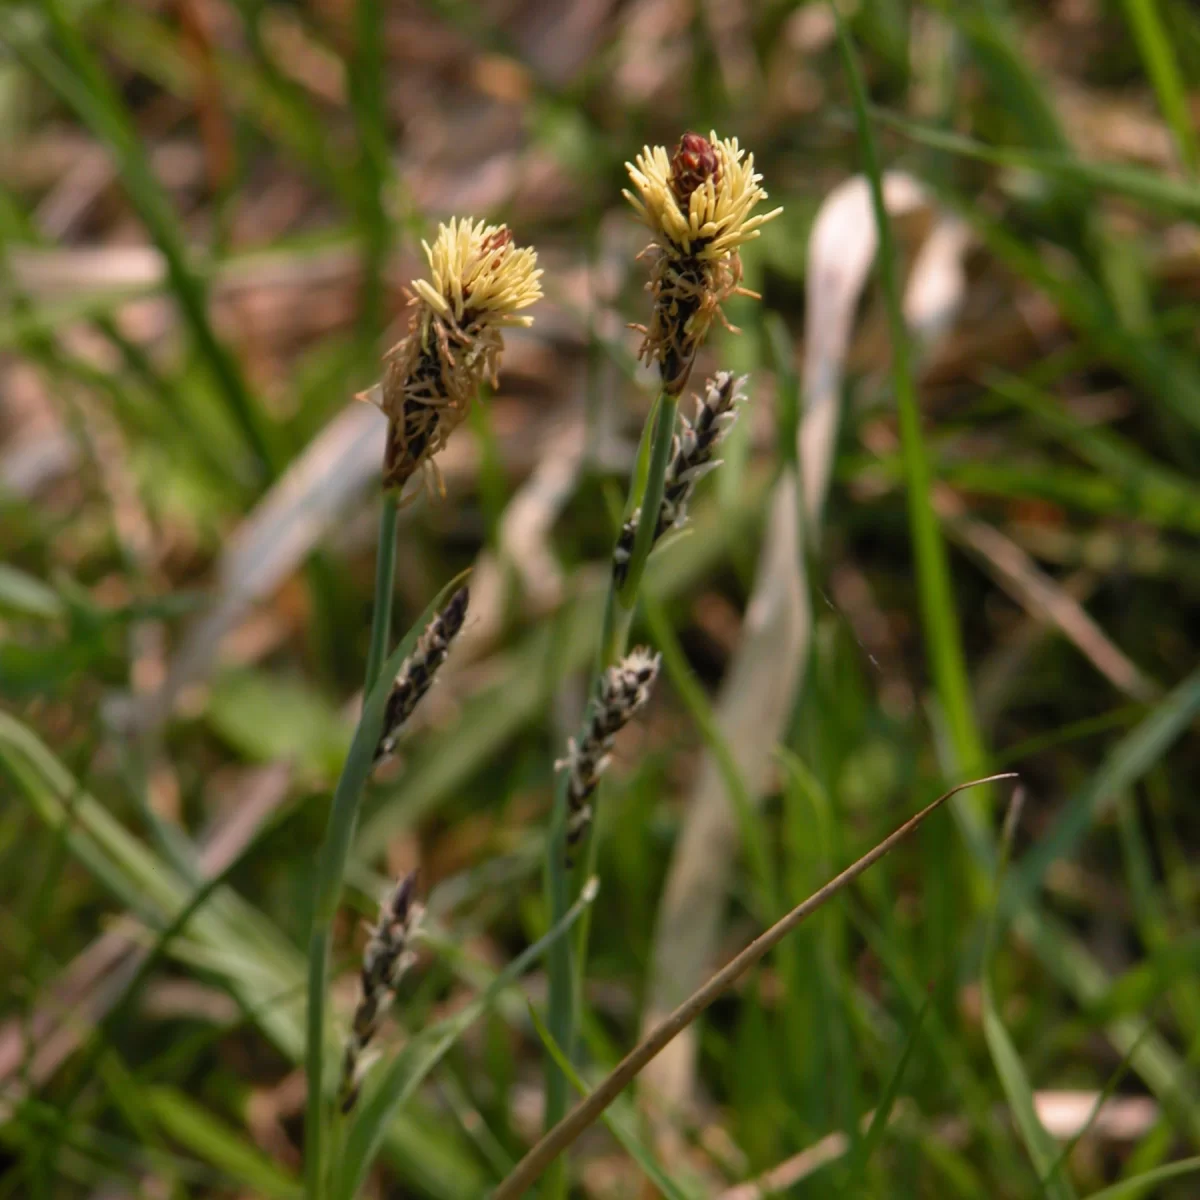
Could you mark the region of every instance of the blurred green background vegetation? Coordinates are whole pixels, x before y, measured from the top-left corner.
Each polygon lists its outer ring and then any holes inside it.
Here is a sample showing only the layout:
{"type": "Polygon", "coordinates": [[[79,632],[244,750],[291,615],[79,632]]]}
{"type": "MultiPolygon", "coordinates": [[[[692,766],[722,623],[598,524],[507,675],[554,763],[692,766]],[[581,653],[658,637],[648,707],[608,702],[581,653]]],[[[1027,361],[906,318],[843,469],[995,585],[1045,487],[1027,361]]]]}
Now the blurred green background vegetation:
{"type": "MultiPolygon", "coordinates": [[[[11,0],[0,9],[0,1175],[0,1197],[297,1196],[302,1158],[304,960],[316,849],[355,717],[369,628],[383,420],[355,400],[404,326],[404,285],[422,269],[419,244],[451,213],[505,221],[541,254],[547,297],[509,341],[500,382],[441,456],[446,498],[420,497],[400,512],[397,631],[459,570],[474,566],[469,627],[401,748],[367,793],[336,950],[335,1008],[349,1012],[365,917],[388,880],[418,864],[431,902],[430,943],[403,989],[386,1045],[457,1009],[546,927],[539,872],[555,762],[581,713],[615,523],[654,385],[624,324],[646,319],[641,232],[620,195],[626,158],[691,128],[740,137],[784,212],[743,255],[759,303],[736,299],[700,366],[748,373],[751,400],[683,535],[655,554],[635,637],[664,651],[665,673],[649,711],[621,740],[598,810],[600,896],[592,917],[585,1075],[594,1079],[635,1041],[643,1021],[948,785],[990,769],[1019,769],[1027,794],[1006,874],[997,872],[1006,792],[968,794],[811,921],[707,1014],[669,1062],[614,1110],[688,1196],[1194,1196],[1200,1142],[1200,827],[1196,810],[1200,549],[1199,189],[1200,15],[1188,0],[865,0],[840,5],[871,103],[859,112],[828,4],[761,0],[135,0],[11,0]],[[763,551],[800,412],[818,389],[843,398],[826,507],[799,563],[763,551]],[[875,236],[866,190],[843,198],[831,236],[809,243],[816,213],[864,164],[863,115],[889,179],[896,289],[846,282],[875,236]],[[892,354],[889,329],[908,317],[907,354],[892,354]],[[841,303],[852,336],[828,341],[841,303]]],[[[369,1195],[478,1197],[503,1176],[540,1127],[542,1046],[514,989],[452,1051],[393,1125],[369,1195]]],[[[571,1157],[578,1196],[658,1195],[620,1145],[599,1129],[571,1157]]],[[[546,984],[536,969],[521,986],[541,1006],[546,984]]]]}

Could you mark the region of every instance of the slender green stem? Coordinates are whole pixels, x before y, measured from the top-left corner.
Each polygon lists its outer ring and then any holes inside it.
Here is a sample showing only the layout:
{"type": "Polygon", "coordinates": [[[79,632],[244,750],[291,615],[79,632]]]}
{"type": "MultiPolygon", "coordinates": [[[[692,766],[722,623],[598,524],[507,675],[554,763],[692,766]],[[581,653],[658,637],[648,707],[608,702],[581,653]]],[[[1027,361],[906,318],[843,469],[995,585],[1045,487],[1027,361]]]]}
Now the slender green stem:
{"type": "Polygon", "coordinates": [[[384,497],[378,536],[373,614],[364,686],[365,692],[369,692],[377,680],[388,649],[391,631],[398,503],[397,496],[389,491],[384,497]]]}
{"type": "MultiPolygon", "coordinates": [[[[589,694],[593,693],[600,674],[624,655],[642,577],[653,543],[664,492],[666,470],[669,464],[679,399],[665,394],[659,397],[651,440],[648,469],[632,482],[626,513],[641,507],[634,542],[623,586],[610,585],[595,672],[589,694]]],[[[574,948],[566,937],[555,944],[548,957],[548,1028],[556,1043],[574,1054],[590,922],[590,908],[581,917],[574,948]]],[[[570,902],[570,883],[567,862],[567,775],[559,773],[547,842],[546,893],[552,925],[561,920],[570,902]]],[[[569,1093],[567,1079],[551,1056],[546,1059],[545,1129],[550,1129],[564,1117],[569,1093]]],[[[550,1200],[566,1195],[566,1164],[561,1160],[549,1169],[544,1195],[550,1200]]],[[[595,872],[596,848],[594,837],[586,836],[584,846],[576,849],[583,861],[582,879],[590,879],[595,872]]]]}
{"type": "Polygon", "coordinates": [[[1189,174],[1195,175],[1200,164],[1200,153],[1189,110],[1187,91],[1170,38],[1154,0],[1124,0],[1124,7],[1148,75],[1154,87],[1161,110],[1171,129],[1177,151],[1189,174]]]}
{"type": "Polygon", "coordinates": [[[325,998],[329,958],[329,929],[318,926],[314,917],[314,927],[310,938],[306,1035],[307,1098],[305,1129],[305,1200],[319,1200],[324,1191],[324,1151],[325,1117],[323,1093],[325,998]]]}
{"type": "MultiPolygon", "coordinates": [[[[334,795],[318,865],[317,890],[310,938],[306,1040],[307,1100],[305,1134],[305,1200],[321,1200],[325,1186],[325,1106],[323,1088],[325,1004],[328,987],[330,936],[361,796],[361,781],[349,769],[354,757],[352,749],[334,795]]],[[[388,493],[384,498],[377,544],[375,593],[364,694],[364,725],[366,721],[368,701],[376,687],[387,653],[391,624],[397,509],[396,497],[388,493]]]]}
{"type": "Polygon", "coordinates": [[[623,584],[615,593],[616,606],[620,614],[632,614],[645,565],[653,545],[664,491],[666,470],[670,460],[678,407],[678,397],[664,394],[660,397],[652,442],[650,466],[643,493],[638,502],[641,510],[632,551],[623,584]]]}
{"type": "MultiPolygon", "coordinates": [[[[555,925],[569,907],[570,881],[566,862],[567,790],[567,773],[561,770],[557,775],[551,820],[547,841],[545,884],[551,926],[555,925]]],[[[561,1045],[568,1044],[573,1035],[575,1018],[571,939],[565,936],[554,943],[547,955],[548,999],[547,1023],[556,1042],[561,1045]]],[[[545,1063],[545,1129],[551,1129],[565,1114],[569,1094],[567,1078],[551,1057],[547,1056],[545,1063]]],[[[554,1164],[548,1174],[544,1194],[548,1200],[566,1196],[565,1163],[554,1164]]]]}
{"type": "Polygon", "coordinates": [[[898,409],[911,538],[913,543],[921,614],[938,695],[961,769],[968,773],[979,771],[985,755],[973,708],[945,544],[930,500],[931,474],[923,439],[895,262],[895,251],[883,191],[880,163],[868,108],[867,95],[858,58],[836,4],[829,4],[836,21],[839,45],[853,100],[865,172],[869,182],[879,240],[878,262],[889,321],[893,358],[892,374],[898,409]]]}

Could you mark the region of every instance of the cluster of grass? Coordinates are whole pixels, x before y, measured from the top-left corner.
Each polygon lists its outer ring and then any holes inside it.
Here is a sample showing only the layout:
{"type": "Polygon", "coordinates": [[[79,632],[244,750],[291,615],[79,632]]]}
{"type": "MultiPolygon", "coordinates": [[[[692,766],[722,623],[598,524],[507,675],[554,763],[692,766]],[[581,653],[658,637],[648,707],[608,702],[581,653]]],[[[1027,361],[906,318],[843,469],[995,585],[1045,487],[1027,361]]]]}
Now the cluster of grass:
{"type": "MultiPolygon", "coordinates": [[[[307,961],[330,961],[329,1009],[348,1015],[364,917],[399,866],[421,865],[431,904],[419,967],[403,985],[385,1055],[352,1125],[334,1128],[332,1194],[481,1197],[507,1177],[541,1128],[544,1077],[553,1118],[567,1106],[567,1081],[591,1091],[638,1040],[665,963],[656,930],[678,871],[702,757],[715,760],[738,835],[717,851],[717,939],[701,948],[710,972],[947,787],[987,771],[1019,770],[1026,801],[1006,837],[1001,789],[965,793],[776,947],[696,1021],[688,1108],[663,1115],[634,1085],[550,1178],[551,1193],[716,1195],[767,1173],[779,1195],[1191,1196],[1200,1164],[1200,1038],[1194,805],[1200,440],[1194,96],[1200,73],[1200,19],[1185,0],[1059,6],[967,0],[737,5],[724,25],[709,4],[655,48],[651,4],[615,5],[577,70],[550,65],[537,4],[497,19],[476,3],[305,5],[18,0],[0,9],[0,394],[0,715],[0,1197],[303,1194],[307,961]],[[407,168],[430,139],[466,136],[452,97],[475,87],[480,108],[517,105],[522,167],[571,181],[551,214],[517,183],[497,200],[523,241],[543,246],[550,304],[513,395],[477,405],[459,439],[479,449],[443,500],[403,510],[394,589],[355,523],[380,503],[333,428],[377,367],[396,315],[395,266],[432,227],[407,168]],[[749,144],[783,214],[743,256],[761,302],[729,305],[741,336],[714,332],[706,362],[749,374],[750,402],[682,536],[657,549],[632,587],[604,596],[623,494],[662,482],[651,390],[615,320],[646,318],[634,234],[615,222],[625,157],[710,125],[749,144]],[[773,498],[798,473],[799,357],[823,296],[804,291],[810,222],[829,191],[855,172],[866,172],[880,262],[846,369],[844,414],[819,531],[799,524],[810,624],[800,684],[761,782],[742,777],[716,692],[750,627],[773,498]],[[591,677],[631,635],[663,653],[662,679],[640,732],[606,782],[584,865],[600,879],[598,899],[542,892],[547,830],[562,838],[561,757],[591,677]],[[506,595],[486,644],[403,747],[400,767],[367,782],[387,686],[448,581],[476,561],[500,562],[506,595]],[[545,406],[585,415],[587,452],[555,506],[549,545],[565,582],[540,604],[502,549],[545,406]],[[950,330],[910,337],[903,292],[921,229],[888,218],[883,170],[911,172],[943,221],[959,220],[971,245],[950,330]],[[143,711],[184,646],[223,605],[238,613],[238,663],[208,662],[169,714],[143,711]],[[219,296],[270,274],[303,281],[279,349],[259,347],[219,296]],[[305,282],[344,261],[339,316],[313,340],[305,282]],[[55,264],[125,269],[133,242],[154,248],[154,269],[53,289],[55,264]],[[609,275],[616,248],[621,293],[592,288],[584,311],[567,280],[581,260],[609,275]],[[625,95],[641,53],[670,63],[650,97],[625,95]],[[581,925],[589,946],[584,986],[561,1006],[581,925]],[[163,164],[182,145],[203,167],[181,185],[163,164]],[[599,450],[616,427],[629,433],[620,470],[599,450]],[[403,86],[402,71],[435,87],[445,114],[403,86]],[[286,215],[255,208],[264,236],[242,218],[271,187],[286,215]],[[345,707],[366,676],[369,694],[357,727],[345,707]],[[335,813],[363,793],[356,827],[335,813]]],[[[307,1032],[335,1086],[336,1022],[316,1011],[307,1032]]]]}

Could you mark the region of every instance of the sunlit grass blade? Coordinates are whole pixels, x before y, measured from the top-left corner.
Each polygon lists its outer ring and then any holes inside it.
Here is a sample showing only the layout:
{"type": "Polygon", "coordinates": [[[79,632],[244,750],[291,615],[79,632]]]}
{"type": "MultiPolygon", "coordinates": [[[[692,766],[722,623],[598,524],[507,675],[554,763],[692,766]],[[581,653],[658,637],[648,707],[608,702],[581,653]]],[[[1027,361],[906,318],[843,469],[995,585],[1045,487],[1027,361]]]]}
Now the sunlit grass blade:
{"type": "Polygon", "coordinates": [[[1197,141],[1187,90],[1169,37],[1160,17],[1156,0],[1124,0],[1124,7],[1148,75],[1156,92],[1160,108],[1171,130],[1180,158],[1193,177],[1200,162],[1197,141]]]}

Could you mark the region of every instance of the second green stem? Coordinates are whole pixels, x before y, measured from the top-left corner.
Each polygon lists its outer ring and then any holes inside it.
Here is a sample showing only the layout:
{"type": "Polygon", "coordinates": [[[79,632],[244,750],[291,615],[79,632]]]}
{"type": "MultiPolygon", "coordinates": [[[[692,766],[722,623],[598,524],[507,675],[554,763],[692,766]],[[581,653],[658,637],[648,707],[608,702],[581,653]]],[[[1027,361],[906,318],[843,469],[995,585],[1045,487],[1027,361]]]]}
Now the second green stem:
{"type": "MultiPolygon", "coordinates": [[[[622,586],[610,583],[595,670],[588,695],[594,694],[600,675],[624,656],[646,562],[653,547],[664,491],[666,473],[671,457],[679,398],[662,394],[656,406],[648,466],[633,479],[627,512],[640,509],[633,547],[622,586]]],[[[574,1057],[577,1038],[590,920],[590,909],[582,916],[574,946],[565,938],[554,944],[548,959],[549,986],[547,1024],[555,1041],[574,1057]]],[[[547,843],[546,884],[551,926],[560,920],[569,907],[571,888],[567,861],[567,774],[559,773],[547,843]]],[[[545,1128],[550,1129],[565,1115],[569,1083],[556,1063],[549,1057],[546,1066],[546,1095],[545,1128]]],[[[566,1167],[560,1162],[548,1173],[545,1195],[552,1199],[566,1195],[566,1167]]],[[[590,878],[596,863],[596,838],[587,835],[581,853],[583,860],[582,879],[590,878]]]]}

